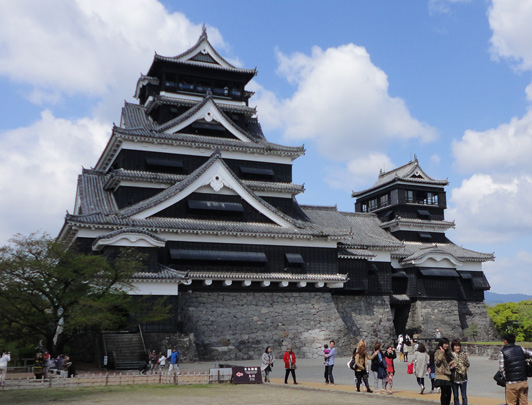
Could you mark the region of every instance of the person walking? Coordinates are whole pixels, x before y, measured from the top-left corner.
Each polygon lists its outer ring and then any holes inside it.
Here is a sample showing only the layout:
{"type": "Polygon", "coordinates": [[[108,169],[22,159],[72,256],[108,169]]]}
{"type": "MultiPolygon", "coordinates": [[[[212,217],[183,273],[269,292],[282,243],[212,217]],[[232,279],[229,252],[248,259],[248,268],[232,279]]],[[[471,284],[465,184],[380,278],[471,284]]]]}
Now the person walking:
{"type": "Polygon", "coordinates": [[[418,343],[418,350],[414,354],[413,358],[414,368],[414,373],[416,377],[418,384],[420,388],[420,394],[423,395],[425,388],[425,383],[424,379],[429,369],[430,358],[423,343],[418,343]]]}
{"type": "Polygon", "coordinates": [[[160,353],[160,356],[158,360],[158,369],[161,374],[163,373],[166,365],[166,361],[167,359],[164,353],[160,353]]]}
{"type": "Polygon", "coordinates": [[[296,386],[297,385],[295,371],[297,367],[296,364],[296,357],[294,352],[293,352],[291,347],[287,347],[287,349],[283,356],[283,360],[285,364],[285,376],[284,383],[287,384],[288,377],[290,373],[292,374],[293,382],[296,386]]]}
{"type": "Polygon", "coordinates": [[[372,393],[368,380],[367,365],[367,361],[372,359],[377,354],[368,355],[365,343],[362,339],[358,344],[358,345],[355,357],[355,375],[357,380],[356,384],[357,392],[360,392],[360,386],[362,379],[366,387],[368,393],[372,393]]]}
{"type": "Polygon", "coordinates": [[[387,375],[384,388],[388,394],[392,394],[393,383],[393,379],[395,372],[394,363],[394,359],[396,359],[396,353],[395,348],[391,345],[389,345],[386,350],[384,356],[386,365],[386,369],[387,375]]]}
{"type": "Polygon", "coordinates": [[[172,375],[172,372],[178,375],[180,374],[179,366],[178,365],[180,358],[179,352],[175,348],[171,350],[173,351],[169,357],[170,359],[169,364],[170,362],[169,368],[168,375],[172,375]]]}
{"type": "Polygon", "coordinates": [[[5,380],[7,372],[7,366],[9,361],[11,361],[10,352],[3,350],[0,359],[0,386],[4,386],[5,384],[5,380]]]}
{"type": "Polygon", "coordinates": [[[373,374],[374,378],[374,388],[376,393],[380,392],[379,391],[379,381],[380,381],[383,392],[385,391],[385,380],[387,376],[385,359],[384,355],[381,351],[381,342],[376,342],[374,346],[374,352],[376,355],[371,361],[371,370],[373,374]]]}
{"type": "Polygon", "coordinates": [[[503,378],[506,380],[505,391],[506,405],[528,405],[528,388],[526,369],[526,359],[532,358],[532,351],[515,344],[516,338],[514,334],[508,334],[504,336],[504,346],[500,352],[498,357],[499,369],[503,378]]]}
{"type": "Polygon", "coordinates": [[[431,381],[431,392],[433,392],[435,387],[435,373],[436,369],[434,361],[434,358],[435,350],[431,350],[428,354],[429,354],[429,366],[428,364],[429,377],[431,381]]]}
{"type": "Polygon", "coordinates": [[[449,349],[449,340],[444,337],[439,340],[437,349],[434,356],[435,360],[436,372],[435,387],[440,388],[440,401],[441,405],[450,405],[452,388],[450,363],[453,361],[453,357],[449,349]]]}
{"type": "Polygon", "coordinates": [[[269,374],[271,373],[273,366],[274,361],[274,357],[270,346],[267,346],[264,353],[263,352],[261,361],[262,359],[261,369],[263,377],[264,382],[270,382],[269,374]]]}
{"type": "Polygon", "coordinates": [[[451,367],[451,372],[452,388],[454,401],[454,405],[460,405],[459,395],[461,391],[462,405],[468,405],[467,394],[467,371],[470,365],[467,355],[461,348],[461,341],[454,339],[451,344],[451,351],[453,355],[453,367],[451,367]]]}
{"type": "Polygon", "coordinates": [[[326,363],[325,366],[325,376],[324,374],[326,384],[329,384],[334,385],[333,369],[336,355],[335,343],[334,339],[329,342],[329,353],[325,354],[326,363]]]}

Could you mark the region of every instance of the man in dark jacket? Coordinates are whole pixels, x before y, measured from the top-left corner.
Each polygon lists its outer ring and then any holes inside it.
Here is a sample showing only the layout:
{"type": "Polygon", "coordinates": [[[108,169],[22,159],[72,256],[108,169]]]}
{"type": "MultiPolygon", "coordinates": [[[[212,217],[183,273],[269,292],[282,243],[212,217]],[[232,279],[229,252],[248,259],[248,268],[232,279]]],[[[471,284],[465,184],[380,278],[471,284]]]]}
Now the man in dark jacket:
{"type": "Polygon", "coordinates": [[[532,358],[532,351],[529,350],[515,344],[516,337],[512,334],[508,334],[504,336],[504,346],[499,355],[499,366],[502,376],[506,380],[505,397],[507,405],[514,405],[518,404],[523,405],[528,405],[528,387],[526,370],[525,359],[532,358]]]}

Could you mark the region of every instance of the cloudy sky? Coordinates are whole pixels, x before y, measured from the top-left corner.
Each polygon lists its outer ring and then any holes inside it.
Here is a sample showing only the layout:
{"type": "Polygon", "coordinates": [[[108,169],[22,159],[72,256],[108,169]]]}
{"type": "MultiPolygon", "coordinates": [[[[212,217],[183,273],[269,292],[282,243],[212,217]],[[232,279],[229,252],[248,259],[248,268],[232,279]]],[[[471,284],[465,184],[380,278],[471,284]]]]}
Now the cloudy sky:
{"type": "Polygon", "coordinates": [[[459,245],[482,252],[495,252],[496,261],[483,265],[494,293],[531,293],[532,257],[532,50],[532,0],[434,0],[402,2],[394,0],[361,1],[267,0],[185,0],[4,0],[0,2],[0,89],[2,96],[0,115],[0,244],[4,245],[13,234],[45,231],[56,236],[67,210],[73,210],[77,176],[83,167],[93,167],[109,137],[113,121],[118,123],[124,99],[131,102],[138,76],[149,68],[155,51],[169,57],[180,53],[195,43],[205,23],[211,42],[227,60],[246,68],[258,68],[259,74],[248,88],[256,92],[250,103],[258,108],[259,117],[269,141],[290,145],[305,145],[307,154],[294,162],[294,182],[305,185],[307,191],[297,199],[303,204],[336,205],[342,210],[353,211],[352,190],[362,190],[375,182],[380,169],[389,170],[406,163],[416,154],[424,170],[435,179],[449,179],[447,220],[456,220],[456,228],[447,235],[459,245]]]}

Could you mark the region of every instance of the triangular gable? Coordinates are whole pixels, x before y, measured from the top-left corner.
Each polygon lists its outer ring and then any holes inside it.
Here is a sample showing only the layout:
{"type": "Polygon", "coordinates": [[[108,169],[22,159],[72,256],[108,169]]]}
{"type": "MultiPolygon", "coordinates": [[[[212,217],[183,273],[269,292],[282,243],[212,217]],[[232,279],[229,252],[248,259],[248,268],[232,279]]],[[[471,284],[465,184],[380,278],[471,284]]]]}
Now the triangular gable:
{"type": "Polygon", "coordinates": [[[423,180],[434,180],[430,177],[424,172],[416,161],[414,166],[413,164],[412,167],[409,173],[402,178],[406,178],[416,180],[422,179],[423,180]]]}
{"type": "Polygon", "coordinates": [[[212,97],[207,96],[202,103],[197,106],[192,108],[181,116],[175,118],[160,126],[158,129],[166,133],[175,133],[185,128],[195,122],[202,121],[209,123],[217,123],[221,125],[238,139],[244,142],[251,142],[250,136],[237,126],[221,111],[212,98],[212,97]]]}
{"type": "Polygon", "coordinates": [[[203,26],[202,33],[197,42],[194,46],[182,54],[175,57],[175,60],[179,61],[184,62],[191,60],[198,62],[202,62],[211,64],[215,63],[223,67],[228,68],[235,69],[235,67],[219,55],[209,42],[205,26],[203,26]]]}
{"type": "Polygon", "coordinates": [[[239,196],[251,206],[273,222],[282,227],[294,228],[295,226],[290,219],[259,197],[243,184],[231,171],[218,154],[213,156],[207,163],[198,169],[183,181],[171,187],[158,195],[144,201],[121,211],[122,216],[131,213],[131,219],[146,219],[171,206],[184,199],[202,187],[210,187],[215,194],[227,188],[239,196]]]}

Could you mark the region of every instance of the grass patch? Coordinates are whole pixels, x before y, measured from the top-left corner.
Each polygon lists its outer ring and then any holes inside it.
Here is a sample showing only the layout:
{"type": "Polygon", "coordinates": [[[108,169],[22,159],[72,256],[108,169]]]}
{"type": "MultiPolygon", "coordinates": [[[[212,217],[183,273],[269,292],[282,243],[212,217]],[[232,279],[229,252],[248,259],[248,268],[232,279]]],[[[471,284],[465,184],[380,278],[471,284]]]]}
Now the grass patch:
{"type": "MultiPolygon", "coordinates": [[[[137,384],[139,385],[105,386],[66,388],[46,388],[6,391],[0,392],[0,403],[11,404],[29,404],[47,402],[59,402],[70,403],[82,401],[92,401],[97,399],[108,398],[110,399],[116,396],[131,396],[137,398],[152,395],[157,391],[157,396],[160,397],[179,395],[189,396],[192,391],[207,391],[216,387],[222,388],[218,385],[190,385],[180,386],[163,384],[157,385],[137,384]]],[[[226,388],[232,388],[228,384],[226,388]]],[[[203,394],[208,395],[208,391],[203,394]]]]}

